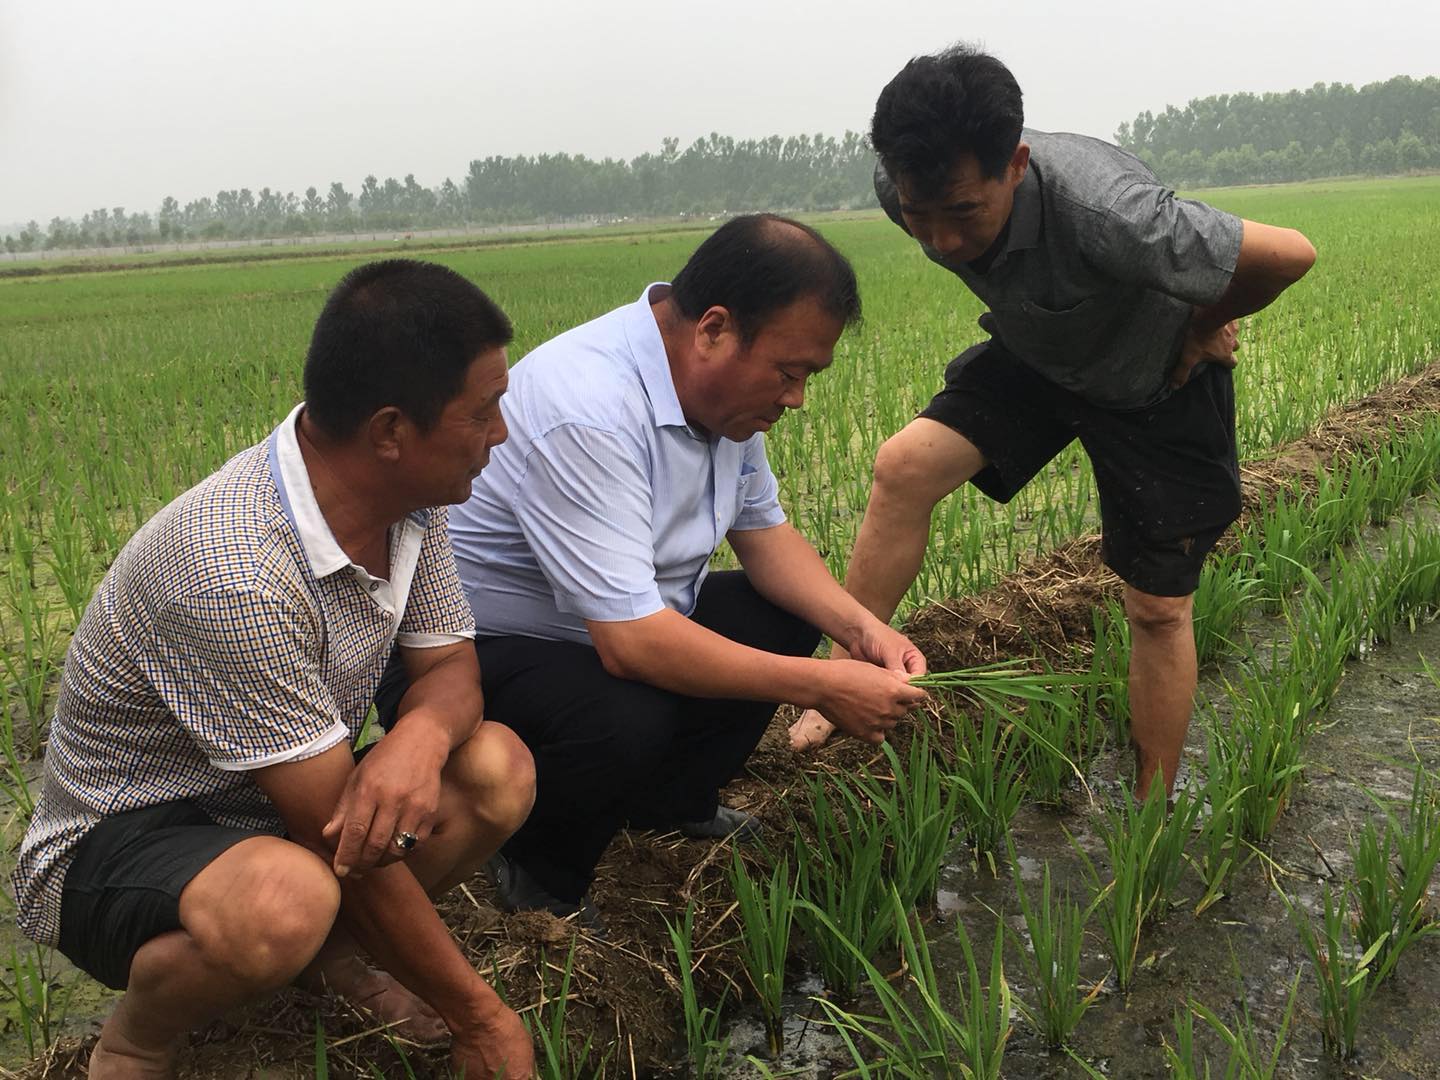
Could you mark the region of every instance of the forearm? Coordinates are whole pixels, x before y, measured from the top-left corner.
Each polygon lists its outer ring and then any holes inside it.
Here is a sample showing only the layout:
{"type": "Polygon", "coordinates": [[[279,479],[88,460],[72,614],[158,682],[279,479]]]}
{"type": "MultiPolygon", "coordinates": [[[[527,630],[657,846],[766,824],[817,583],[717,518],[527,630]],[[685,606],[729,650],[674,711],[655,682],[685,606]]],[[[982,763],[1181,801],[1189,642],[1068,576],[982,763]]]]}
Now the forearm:
{"type": "MultiPolygon", "coordinates": [[[[773,604],[803,619],[846,649],[866,626],[877,618],[836,581],[815,548],[790,525],[786,524],[767,531],[762,555],[749,552],[741,559],[747,577],[758,592],[773,604]]],[[[738,552],[756,538],[742,533],[732,535],[732,546],[739,544],[738,552]]]]}
{"type": "Polygon", "coordinates": [[[342,901],[338,920],[377,964],[435,1009],[452,1032],[471,1031],[503,1004],[466,958],[418,881],[402,863],[396,863],[368,871],[363,878],[341,878],[342,901]]]}
{"type": "Polygon", "coordinates": [[[401,651],[411,675],[411,685],[399,704],[394,732],[427,740],[440,756],[435,767],[442,767],[450,752],[473,736],[483,715],[483,696],[472,644],[467,641],[456,646],[441,646],[440,650],[406,649],[401,651]]]}
{"type": "Polygon", "coordinates": [[[589,622],[592,639],[607,671],[614,676],[645,683],[686,696],[784,702],[809,707],[818,703],[823,673],[817,671],[821,661],[770,653],[737,643],[700,625],[673,610],[667,610],[625,624],[589,622]]]}

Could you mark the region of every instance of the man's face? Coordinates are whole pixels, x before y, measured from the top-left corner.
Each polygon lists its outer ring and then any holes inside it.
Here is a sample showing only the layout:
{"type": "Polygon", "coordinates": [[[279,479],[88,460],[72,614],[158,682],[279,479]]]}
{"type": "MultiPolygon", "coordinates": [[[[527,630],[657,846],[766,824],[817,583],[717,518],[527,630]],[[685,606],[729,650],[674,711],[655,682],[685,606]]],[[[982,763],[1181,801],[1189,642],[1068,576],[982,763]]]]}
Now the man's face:
{"type": "Polygon", "coordinates": [[[758,432],[768,431],[786,410],[802,407],[808,378],[832,364],[834,347],[844,328],[843,322],[825,311],[814,297],[805,297],[773,314],[748,343],[742,342],[732,320],[725,321],[721,331],[714,331],[714,314],[725,309],[711,309],[698,323],[697,332],[706,343],[707,362],[698,402],[684,403],[687,417],[713,433],[741,442],[758,432]]]}
{"type": "Polygon", "coordinates": [[[491,449],[506,440],[508,430],[500,410],[500,400],[508,385],[508,367],[505,349],[498,347],[479,355],[469,367],[459,393],[446,404],[435,424],[428,432],[418,433],[407,455],[406,471],[425,491],[420,505],[455,504],[465,502],[471,495],[471,483],[489,461],[491,449]]]}
{"type": "Polygon", "coordinates": [[[900,200],[900,211],[908,229],[920,244],[950,262],[971,262],[983,256],[999,236],[1010,216],[1015,192],[1028,166],[1029,146],[1021,142],[1000,178],[985,177],[974,154],[965,154],[954,165],[938,191],[918,190],[902,176],[893,178],[900,200]]]}

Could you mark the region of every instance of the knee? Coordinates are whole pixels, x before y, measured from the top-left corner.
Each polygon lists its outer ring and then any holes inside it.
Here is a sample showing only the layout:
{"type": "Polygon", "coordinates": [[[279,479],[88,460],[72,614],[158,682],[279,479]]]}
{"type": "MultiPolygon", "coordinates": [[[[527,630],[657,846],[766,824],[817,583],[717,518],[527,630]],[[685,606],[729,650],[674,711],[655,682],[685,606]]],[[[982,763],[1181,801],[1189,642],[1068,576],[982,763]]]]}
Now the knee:
{"type": "Polygon", "coordinates": [[[892,505],[929,513],[951,488],[937,489],[937,478],[927,464],[919,446],[914,445],[913,433],[903,430],[882,444],[875,459],[873,471],[874,495],[892,505]]]}
{"type": "Polygon", "coordinates": [[[239,875],[223,907],[193,919],[187,928],[206,957],[240,984],[258,988],[277,987],[292,981],[316,955],[332,929],[340,904],[340,887],[326,862],[296,844],[266,837],[265,850],[252,853],[252,865],[239,875]]]}
{"type": "Polygon", "coordinates": [[[1153,637],[1166,637],[1191,633],[1192,596],[1172,597],[1158,596],[1127,587],[1125,594],[1125,607],[1127,618],[1134,632],[1153,637]]]}
{"type": "Polygon", "coordinates": [[[485,824],[489,831],[508,837],[524,823],[534,804],[536,788],[535,765],[530,751],[512,729],[493,721],[486,721],[465,745],[463,756],[453,778],[465,803],[474,819],[485,824]]]}

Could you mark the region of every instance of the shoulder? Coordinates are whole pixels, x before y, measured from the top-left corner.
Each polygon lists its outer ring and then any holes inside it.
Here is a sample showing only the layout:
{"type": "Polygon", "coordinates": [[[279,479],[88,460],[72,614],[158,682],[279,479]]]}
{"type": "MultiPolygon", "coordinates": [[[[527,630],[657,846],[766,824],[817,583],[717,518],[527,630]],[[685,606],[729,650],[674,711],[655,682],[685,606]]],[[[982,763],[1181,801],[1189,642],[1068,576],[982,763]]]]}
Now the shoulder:
{"type": "Polygon", "coordinates": [[[266,443],[242,451],[209,477],[176,498],[139,529],[116,562],[116,569],[146,584],[153,600],[165,602],[200,593],[272,591],[283,594],[303,590],[299,544],[281,503],[270,473],[266,443]]]}
{"type": "Polygon", "coordinates": [[[1069,133],[1050,133],[1026,129],[1023,136],[1031,149],[1031,161],[1040,179],[1047,202],[1063,210],[1067,209],[1081,216],[1108,214],[1123,195],[1137,186],[1158,187],[1159,183],[1153,172],[1134,155],[1100,139],[1069,133]]]}
{"type": "Polygon", "coordinates": [[[621,308],[559,335],[534,349],[512,368],[510,385],[504,399],[509,414],[533,439],[558,426],[571,423],[611,430],[644,399],[644,391],[627,332],[626,308],[621,308]]]}

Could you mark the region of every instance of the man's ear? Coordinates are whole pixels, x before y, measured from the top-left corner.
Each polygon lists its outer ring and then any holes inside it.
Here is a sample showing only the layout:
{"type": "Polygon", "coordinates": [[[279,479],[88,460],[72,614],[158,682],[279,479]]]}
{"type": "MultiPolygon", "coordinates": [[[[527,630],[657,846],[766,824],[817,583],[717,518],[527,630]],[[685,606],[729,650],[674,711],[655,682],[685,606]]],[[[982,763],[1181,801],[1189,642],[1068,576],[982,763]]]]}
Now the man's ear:
{"type": "Polygon", "coordinates": [[[402,448],[414,431],[414,425],[398,407],[386,406],[372,415],[366,426],[366,432],[372,452],[382,461],[393,463],[399,460],[402,448]]]}
{"type": "Polygon", "coordinates": [[[695,343],[697,351],[703,356],[707,357],[724,348],[728,339],[738,337],[738,328],[733,317],[727,309],[717,305],[706,310],[697,321],[695,328],[695,343]]]}
{"type": "Polygon", "coordinates": [[[1008,167],[1009,179],[1013,185],[1018,185],[1023,177],[1027,167],[1030,155],[1030,148],[1027,142],[1021,141],[1017,145],[1008,167]]]}

